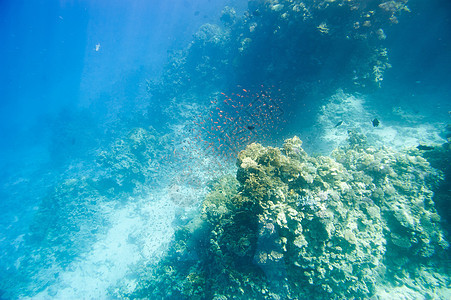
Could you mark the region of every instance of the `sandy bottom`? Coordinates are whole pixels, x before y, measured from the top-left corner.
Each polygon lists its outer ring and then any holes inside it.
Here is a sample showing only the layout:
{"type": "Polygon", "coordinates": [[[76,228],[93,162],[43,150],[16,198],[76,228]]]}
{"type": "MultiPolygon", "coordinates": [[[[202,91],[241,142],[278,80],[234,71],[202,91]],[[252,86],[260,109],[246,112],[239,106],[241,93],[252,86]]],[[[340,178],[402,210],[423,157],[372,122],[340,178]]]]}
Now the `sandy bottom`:
{"type": "Polygon", "coordinates": [[[428,116],[416,114],[410,114],[405,110],[399,107],[395,107],[391,108],[387,111],[377,111],[366,103],[366,99],[362,97],[346,94],[339,90],[336,94],[329,98],[325,105],[321,107],[317,116],[315,126],[304,129],[300,129],[301,134],[300,138],[304,141],[304,145],[307,151],[324,154],[328,154],[334,149],[344,144],[348,136],[348,130],[352,130],[357,131],[365,135],[370,145],[378,147],[385,146],[398,150],[416,147],[419,145],[441,145],[447,141],[440,135],[444,130],[446,126],[445,122],[438,121],[432,116],[428,116]],[[372,121],[379,116],[385,116],[378,119],[380,123],[377,127],[373,126],[372,121]]]}
{"type": "Polygon", "coordinates": [[[81,257],[71,263],[64,271],[59,274],[57,282],[40,293],[31,299],[108,299],[113,292],[111,288],[119,285],[134,286],[134,281],[130,279],[126,282],[127,274],[132,270],[134,265],[138,264],[142,261],[149,263],[156,262],[164,252],[174,232],[172,225],[175,208],[173,203],[164,195],[155,194],[147,198],[132,202],[119,210],[112,207],[109,215],[112,226],[104,236],[100,236],[98,241],[81,257]]]}

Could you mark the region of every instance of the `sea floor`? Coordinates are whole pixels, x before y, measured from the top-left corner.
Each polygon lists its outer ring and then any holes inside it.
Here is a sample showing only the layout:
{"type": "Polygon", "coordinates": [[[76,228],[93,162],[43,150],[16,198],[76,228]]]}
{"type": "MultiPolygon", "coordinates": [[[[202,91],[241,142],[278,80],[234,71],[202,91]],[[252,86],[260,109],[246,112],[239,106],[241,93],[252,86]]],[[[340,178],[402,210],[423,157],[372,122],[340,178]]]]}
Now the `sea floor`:
{"type": "MultiPolygon", "coordinates": [[[[196,166],[195,175],[203,185],[194,186],[182,181],[189,176],[182,167],[178,173],[158,174],[168,183],[157,187],[149,187],[139,196],[131,197],[125,201],[113,201],[102,204],[102,212],[109,225],[95,236],[95,242],[85,249],[72,261],[64,267],[56,265],[52,271],[37,272],[32,276],[47,277],[37,280],[46,283],[41,288],[31,287],[37,294],[27,293],[27,288],[22,288],[20,293],[14,294],[14,286],[8,292],[13,298],[30,299],[104,299],[113,298],[118,289],[132,291],[138,281],[139,271],[143,265],[150,266],[157,263],[167,250],[176,226],[188,222],[198,211],[199,205],[208,190],[206,183],[211,179],[211,167],[209,158],[197,153],[190,165],[196,166]],[[176,182],[164,177],[169,175],[173,178],[181,178],[182,182],[176,182]]],[[[305,129],[299,128],[299,135],[307,152],[326,154],[346,142],[348,130],[357,130],[367,136],[368,143],[374,147],[390,147],[396,149],[414,148],[420,145],[440,145],[446,142],[442,135],[448,119],[439,120],[419,114],[411,114],[401,107],[393,107],[389,116],[385,113],[373,107],[362,96],[346,94],[339,90],[320,109],[313,127],[305,129]],[[371,121],[375,118],[380,119],[380,123],[376,128],[371,121]]],[[[433,295],[424,293],[423,287],[433,285],[438,281],[440,286],[449,286],[450,278],[433,270],[424,269],[421,276],[399,286],[392,286],[391,283],[381,282],[376,293],[376,299],[451,299],[451,288],[443,288],[435,290],[433,295]]],[[[190,137],[182,134],[180,129],[186,124],[179,124],[175,128],[174,136],[185,139],[190,137]]],[[[234,165],[226,165],[223,174],[235,172],[234,165]]],[[[17,242],[20,236],[15,238],[19,249],[23,243],[17,242]]],[[[15,263],[15,268],[21,268],[19,264],[15,263]]],[[[14,269],[14,263],[9,267],[14,269]]]]}

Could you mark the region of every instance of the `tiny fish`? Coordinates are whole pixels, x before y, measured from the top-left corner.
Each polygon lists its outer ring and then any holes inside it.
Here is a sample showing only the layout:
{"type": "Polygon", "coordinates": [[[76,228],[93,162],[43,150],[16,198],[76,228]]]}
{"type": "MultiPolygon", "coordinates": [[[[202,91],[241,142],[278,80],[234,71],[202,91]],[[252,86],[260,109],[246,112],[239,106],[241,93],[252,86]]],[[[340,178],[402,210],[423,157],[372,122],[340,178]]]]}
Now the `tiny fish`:
{"type": "Polygon", "coordinates": [[[255,129],[255,126],[251,125],[250,125],[246,127],[248,128],[247,129],[251,130],[255,129]]]}
{"type": "Polygon", "coordinates": [[[380,123],[380,121],[376,118],[375,117],[372,121],[373,128],[374,127],[378,127],[380,123]]]}
{"type": "Polygon", "coordinates": [[[343,121],[342,120],[338,122],[334,127],[335,128],[343,124],[343,121]]]}

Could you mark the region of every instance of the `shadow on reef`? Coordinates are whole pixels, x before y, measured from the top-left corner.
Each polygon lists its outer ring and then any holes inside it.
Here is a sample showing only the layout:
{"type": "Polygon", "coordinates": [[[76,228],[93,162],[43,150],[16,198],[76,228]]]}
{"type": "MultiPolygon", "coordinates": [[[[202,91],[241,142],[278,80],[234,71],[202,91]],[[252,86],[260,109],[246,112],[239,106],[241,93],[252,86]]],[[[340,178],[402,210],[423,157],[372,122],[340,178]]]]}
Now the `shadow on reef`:
{"type": "MultiPolygon", "coordinates": [[[[137,288],[120,296],[128,298],[202,299],[303,299],[367,299],[377,293],[378,286],[388,282],[403,285],[412,276],[421,276],[419,271],[426,267],[435,268],[434,272],[440,272],[439,256],[449,247],[441,227],[441,219],[434,206],[433,192],[444,178],[442,172],[436,170],[418,153],[395,152],[385,147],[376,149],[366,144],[365,136],[349,131],[348,146],[334,150],[331,156],[311,157],[303,150],[301,140],[296,137],[286,140],[282,148],[267,147],[254,143],[238,154],[236,178],[224,177],[216,182],[203,203],[201,215],[177,230],[168,255],[156,266],[143,269],[137,288]]],[[[429,283],[425,281],[417,286],[423,294],[432,295],[440,283],[429,283]]]]}
{"type": "Polygon", "coordinates": [[[332,92],[338,88],[348,87],[359,91],[372,90],[379,87],[383,80],[385,71],[390,68],[389,50],[383,45],[388,29],[399,22],[398,17],[410,10],[406,7],[407,0],[388,1],[383,3],[376,1],[296,1],[288,0],[268,1],[249,1],[248,10],[243,16],[238,16],[233,8],[225,6],[220,19],[222,24],[203,24],[193,36],[193,40],[186,49],[172,53],[160,79],[148,81],[148,90],[152,98],[148,113],[158,120],[153,125],[166,121],[164,117],[171,114],[164,110],[171,101],[183,101],[193,94],[207,105],[212,93],[220,91],[228,93],[239,84],[243,88],[256,90],[260,85],[279,87],[286,95],[293,96],[293,103],[302,102],[304,95],[332,92]]]}
{"type": "Polygon", "coordinates": [[[444,176],[444,180],[442,181],[434,192],[434,200],[436,208],[443,220],[442,224],[447,233],[448,238],[451,234],[451,159],[451,124],[447,124],[447,142],[440,147],[431,147],[423,151],[419,150],[424,158],[427,159],[431,166],[443,172],[444,176]]]}

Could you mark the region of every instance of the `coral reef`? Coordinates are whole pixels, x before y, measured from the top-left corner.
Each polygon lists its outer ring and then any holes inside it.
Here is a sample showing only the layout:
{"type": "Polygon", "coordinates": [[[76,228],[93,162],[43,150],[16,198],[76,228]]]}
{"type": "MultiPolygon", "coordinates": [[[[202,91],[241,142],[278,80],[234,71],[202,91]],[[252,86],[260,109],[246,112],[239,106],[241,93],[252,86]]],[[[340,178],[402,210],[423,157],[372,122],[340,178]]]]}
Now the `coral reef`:
{"type": "MultiPolygon", "coordinates": [[[[410,150],[411,154],[420,155],[426,159],[433,167],[443,172],[445,180],[441,182],[437,190],[434,191],[434,200],[436,208],[441,217],[442,217],[444,229],[446,230],[448,237],[451,235],[451,206],[448,204],[451,203],[451,144],[450,142],[451,138],[447,135],[448,141],[441,146],[430,147],[432,150],[423,151],[418,149],[417,147],[410,150]]],[[[451,127],[448,123],[447,130],[451,132],[451,127]]]]}
{"type": "Polygon", "coordinates": [[[112,195],[117,195],[124,192],[133,192],[136,187],[145,183],[151,182],[153,176],[156,172],[156,163],[155,159],[160,152],[162,152],[160,141],[156,132],[153,128],[146,130],[142,128],[136,128],[131,130],[127,136],[121,139],[117,139],[109,149],[98,153],[96,161],[102,172],[98,174],[93,180],[99,190],[112,195]]]}
{"type": "Polygon", "coordinates": [[[201,26],[186,49],[171,54],[161,80],[149,82],[149,90],[153,97],[155,106],[167,102],[174,97],[192,91],[206,95],[222,90],[226,90],[239,84],[249,88],[258,86],[263,83],[267,85],[284,83],[288,90],[300,85],[303,90],[320,84],[332,92],[343,84],[353,82],[358,89],[381,86],[384,72],[391,67],[388,61],[389,51],[383,45],[387,29],[398,21],[399,15],[408,12],[407,0],[389,1],[382,3],[378,1],[326,1],[274,0],[256,1],[249,1],[247,12],[240,17],[232,7],[225,7],[220,18],[222,24],[205,24],[201,26]]]}
{"type": "MultiPolygon", "coordinates": [[[[60,272],[84,250],[95,242],[97,235],[103,234],[109,224],[108,215],[118,203],[122,203],[143,192],[152,183],[159,163],[154,163],[154,157],[164,151],[161,145],[161,137],[152,129],[135,128],[123,137],[116,140],[108,147],[104,151],[100,151],[95,158],[97,164],[87,171],[73,174],[69,170],[64,178],[51,189],[36,209],[36,213],[30,227],[30,233],[26,237],[27,247],[27,256],[22,257],[17,263],[18,275],[24,277],[19,280],[13,276],[14,280],[23,281],[24,286],[28,284],[27,290],[32,293],[42,291],[56,276],[60,272]],[[26,282],[23,278],[28,278],[32,282],[26,282]]],[[[19,286],[15,284],[18,295],[20,291],[19,286]]]]}
{"type": "MultiPolygon", "coordinates": [[[[389,278],[402,285],[404,280],[426,265],[434,264],[436,256],[443,254],[448,247],[433,200],[433,191],[443,179],[442,173],[433,168],[423,157],[403,152],[395,152],[387,148],[376,149],[368,145],[364,136],[349,131],[348,145],[335,150],[330,157],[323,156],[311,157],[303,150],[301,140],[296,137],[286,140],[282,148],[267,147],[254,143],[239,153],[237,161],[238,170],[236,178],[224,177],[212,186],[212,190],[203,203],[201,215],[177,231],[168,256],[155,268],[144,269],[144,280],[139,283],[135,291],[125,296],[132,298],[164,297],[174,299],[230,299],[244,297],[258,299],[291,299],[311,297],[315,299],[365,299],[375,294],[380,283],[389,278]]],[[[433,287],[426,284],[425,289],[432,291],[433,287]]]]}

